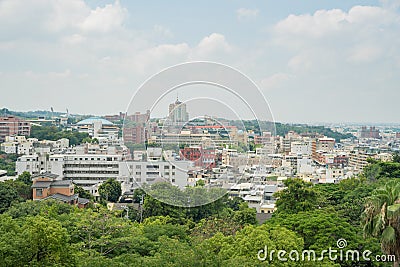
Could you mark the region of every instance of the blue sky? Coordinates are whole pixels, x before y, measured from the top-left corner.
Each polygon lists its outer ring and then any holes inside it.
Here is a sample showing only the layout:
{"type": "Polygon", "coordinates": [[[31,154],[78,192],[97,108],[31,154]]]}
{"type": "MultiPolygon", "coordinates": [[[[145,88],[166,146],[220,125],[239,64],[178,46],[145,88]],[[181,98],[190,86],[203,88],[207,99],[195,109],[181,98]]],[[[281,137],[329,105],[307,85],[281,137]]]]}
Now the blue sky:
{"type": "MultiPolygon", "coordinates": [[[[276,120],[287,122],[399,122],[400,76],[400,0],[367,1],[295,0],[271,1],[153,1],[35,0],[31,1],[15,0],[0,0],[0,106],[16,110],[49,109],[52,105],[56,110],[63,111],[67,108],[73,113],[110,114],[125,110],[132,95],[144,80],[166,67],[193,60],[206,60],[219,62],[239,69],[255,81],[266,97],[276,120]]],[[[209,110],[210,115],[220,115],[217,110],[209,110]]],[[[181,92],[182,100],[192,97],[181,92]]]]}

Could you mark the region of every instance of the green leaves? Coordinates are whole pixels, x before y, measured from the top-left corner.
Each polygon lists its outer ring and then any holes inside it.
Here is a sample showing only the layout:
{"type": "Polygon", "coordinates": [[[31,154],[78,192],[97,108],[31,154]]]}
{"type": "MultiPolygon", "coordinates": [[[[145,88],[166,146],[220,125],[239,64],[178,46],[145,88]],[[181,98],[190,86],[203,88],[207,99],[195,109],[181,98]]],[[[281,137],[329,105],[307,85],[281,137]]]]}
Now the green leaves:
{"type": "Polygon", "coordinates": [[[102,183],[99,187],[98,191],[100,195],[100,197],[104,200],[112,202],[117,202],[122,193],[121,184],[115,179],[108,179],[108,180],[102,183]]]}
{"type": "Polygon", "coordinates": [[[297,178],[287,179],[284,183],[286,188],[274,194],[277,199],[276,204],[278,214],[279,213],[285,213],[290,214],[297,213],[303,211],[307,211],[312,210],[317,208],[318,201],[318,196],[317,192],[313,187],[313,185],[302,180],[297,178]]]}
{"type": "Polygon", "coordinates": [[[388,217],[391,218],[399,218],[400,216],[400,204],[395,204],[387,207],[388,217]]]}

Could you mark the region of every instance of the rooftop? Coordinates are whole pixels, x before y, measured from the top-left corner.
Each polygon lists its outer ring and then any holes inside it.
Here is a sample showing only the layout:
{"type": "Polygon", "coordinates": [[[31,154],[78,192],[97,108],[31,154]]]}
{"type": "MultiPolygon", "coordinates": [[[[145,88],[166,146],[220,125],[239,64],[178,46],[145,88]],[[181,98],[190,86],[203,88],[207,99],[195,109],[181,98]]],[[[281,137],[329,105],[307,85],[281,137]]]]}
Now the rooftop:
{"type": "Polygon", "coordinates": [[[114,125],[113,123],[105,119],[98,117],[90,117],[92,118],[85,119],[77,123],[77,125],[90,125],[95,123],[96,122],[100,121],[102,124],[103,125],[114,125]]]}

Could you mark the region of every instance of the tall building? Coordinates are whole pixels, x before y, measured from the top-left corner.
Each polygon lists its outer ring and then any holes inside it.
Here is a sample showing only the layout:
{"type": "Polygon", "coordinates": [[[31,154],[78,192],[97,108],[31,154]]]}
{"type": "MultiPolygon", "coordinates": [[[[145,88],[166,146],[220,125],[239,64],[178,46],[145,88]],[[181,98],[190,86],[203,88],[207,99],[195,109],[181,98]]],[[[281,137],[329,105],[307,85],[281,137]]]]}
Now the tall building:
{"type": "Polygon", "coordinates": [[[140,112],[137,112],[131,115],[126,116],[126,118],[124,122],[123,133],[122,132],[123,138],[124,143],[143,144],[145,143],[148,131],[146,125],[150,118],[150,111],[148,110],[147,109],[146,113],[141,114],[140,112]]]}
{"type": "Polygon", "coordinates": [[[88,133],[90,137],[97,138],[117,139],[118,139],[118,137],[119,127],[115,125],[111,122],[107,120],[97,117],[92,117],[81,121],[76,124],[78,131],[84,133],[88,133]]]}
{"type": "Polygon", "coordinates": [[[360,134],[360,138],[366,138],[381,139],[379,130],[374,127],[370,127],[368,130],[366,126],[363,126],[361,129],[360,134]]]}
{"type": "Polygon", "coordinates": [[[7,135],[8,136],[29,136],[30,134],[31,127],[30,123],[14,116],[8,116],[6,117],[0,117],[0,143],[5,141],[7,135]]]}
{"type": "Polygon", "coordinates": [[[170,122],[174,125],[182,125],[189,121],[189,115],[187,111],[186,104],[182,102],[177,98],[175,102],[170,104],[169,107],[169,114],[168,118],[170,122]]]}

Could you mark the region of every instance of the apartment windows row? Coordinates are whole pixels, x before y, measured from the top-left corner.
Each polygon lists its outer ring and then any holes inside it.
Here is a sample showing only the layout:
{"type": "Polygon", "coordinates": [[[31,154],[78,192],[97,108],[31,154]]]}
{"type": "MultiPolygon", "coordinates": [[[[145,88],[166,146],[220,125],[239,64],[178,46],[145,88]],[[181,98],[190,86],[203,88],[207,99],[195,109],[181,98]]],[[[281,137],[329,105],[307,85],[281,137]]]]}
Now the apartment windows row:
{"type": "Polygon", "coordinates": [[[100,168],[119,168],[119,165],[115,164],[65,164],[64,167],[67,168],[100,168]]]}
{"type": "Polygon", "coordinates": [[[110,174],[115,175],[119,175],[119,172],[117,171],[64,171],[65,176],[66,175],[71,174],[105,174],[109,175],[110,174]]]}

